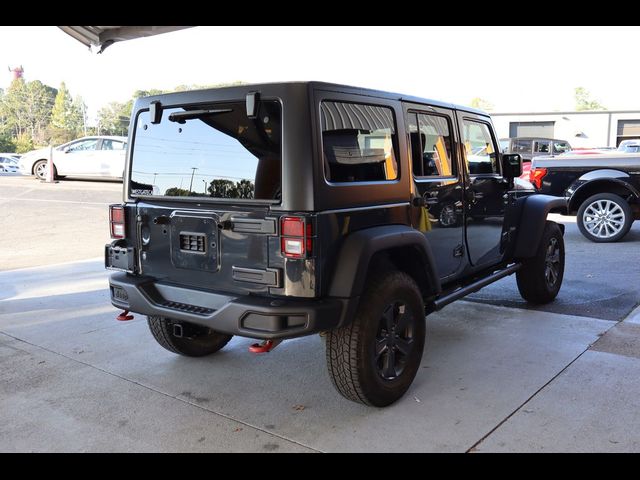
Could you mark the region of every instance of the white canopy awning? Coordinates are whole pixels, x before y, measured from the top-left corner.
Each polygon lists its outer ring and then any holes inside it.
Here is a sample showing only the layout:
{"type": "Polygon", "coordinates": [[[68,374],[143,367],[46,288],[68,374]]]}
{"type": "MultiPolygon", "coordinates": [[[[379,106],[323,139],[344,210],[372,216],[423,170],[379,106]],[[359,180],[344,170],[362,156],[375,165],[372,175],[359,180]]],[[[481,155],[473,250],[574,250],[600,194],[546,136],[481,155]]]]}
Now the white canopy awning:
{"type": "Polygon", "coordinates": [[[99,48],[98,53],[102,53],[106,48],[115,42],[156,35],[186,28],[190,28],[190,26],[59,26],[63,31],[88,47],[94,46],[99,48]]]}

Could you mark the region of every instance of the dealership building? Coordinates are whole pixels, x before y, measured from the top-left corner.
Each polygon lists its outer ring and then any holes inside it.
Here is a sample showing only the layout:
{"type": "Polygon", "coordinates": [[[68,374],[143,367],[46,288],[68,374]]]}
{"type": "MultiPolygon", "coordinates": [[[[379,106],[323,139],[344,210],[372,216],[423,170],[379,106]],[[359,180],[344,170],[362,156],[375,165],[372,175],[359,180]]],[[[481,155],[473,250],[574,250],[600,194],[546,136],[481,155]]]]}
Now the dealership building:
{"type": "Polygon", "coordinates": [[[631,139],[640,139],[640,110],[626,111],[585,111],[530,113],[491,113],[499,138],[528,137],[540,137],[560,139],[568,141],[572,147],[594,148],[601,147],[616,147],[622,140],[631,139]]]}

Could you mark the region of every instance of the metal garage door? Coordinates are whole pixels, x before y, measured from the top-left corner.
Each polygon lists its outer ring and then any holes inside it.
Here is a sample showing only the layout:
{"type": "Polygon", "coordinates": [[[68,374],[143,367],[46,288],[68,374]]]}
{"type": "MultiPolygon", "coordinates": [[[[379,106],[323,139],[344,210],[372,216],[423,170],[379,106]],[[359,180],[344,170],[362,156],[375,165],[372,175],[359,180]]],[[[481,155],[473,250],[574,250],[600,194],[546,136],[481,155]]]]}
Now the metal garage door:
{"type": "Polygon", "coordinates": [[[539,122],[510,122],[509,133],[510,138],[519,137],[533,137],[554,138],[554,121],[541,121],[539,122]]]}

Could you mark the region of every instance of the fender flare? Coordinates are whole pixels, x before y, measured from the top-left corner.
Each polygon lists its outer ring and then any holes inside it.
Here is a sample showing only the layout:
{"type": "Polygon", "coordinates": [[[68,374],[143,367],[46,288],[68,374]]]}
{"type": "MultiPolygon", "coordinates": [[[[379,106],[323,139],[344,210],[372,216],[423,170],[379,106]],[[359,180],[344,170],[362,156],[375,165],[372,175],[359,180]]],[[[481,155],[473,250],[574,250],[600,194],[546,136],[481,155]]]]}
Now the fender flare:
{"type": "Polygon", "coordinates": [[[567,190],[567,195],[569,196],[568,211],[577,211],[580,205],[576,205],[575,199],[580,197],[580,193],[590,187],[597,183],[604,183],[608,182],[616,184],[623,187],[638,199],[640,199],[640,193],[627,179],[632,178],[626,173],[618,170],[608,169],[599,169],[585,174],[578,178],[567,190]]]}
{"type": "Polygon", "coordinates": [[[424,234],[406,225],[386,225],[359,230],[351,234],[344,240],[337,257],[336,266],[329,288],[329,296],[346,298],[362,294],[365,284],[369,265],[372,258],[378,252],[400,247],[413,247],[417,252],[418,256],[415,260],[421,262],[434,295],[441,291],[440,280],[435,267],[433,252],[424,234]]]}
{"type": "Polygon", "coordinates": [[[536,194],[526,197],[521,212],[514,254],[514,258],[529,258],[534,256],[541,240],[546,223],[548,213],[553,209],[566,207],[566,199],[564,198],[540,194],[536,194]]]}

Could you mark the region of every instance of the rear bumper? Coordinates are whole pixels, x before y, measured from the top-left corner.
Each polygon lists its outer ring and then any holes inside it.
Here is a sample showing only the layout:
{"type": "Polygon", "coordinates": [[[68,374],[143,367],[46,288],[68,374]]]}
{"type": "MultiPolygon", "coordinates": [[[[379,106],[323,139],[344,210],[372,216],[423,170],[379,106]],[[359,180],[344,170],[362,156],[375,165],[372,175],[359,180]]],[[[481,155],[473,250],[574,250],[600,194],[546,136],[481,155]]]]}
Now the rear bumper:
{"type": "Polygon", "coordinates": [[[155,316],[163,316],[204,326],[223,333],[261,339],[290,338],[307,335],[334,328],[343,325],[354,313],[358,298],[295,299],[262,297],[245,295],[239,297],[187,288],[163,283],[149,277],[130,275],[126,273],[113,273],[110,278],[111,301],[114,306],[144,315],[155,316]]]}

